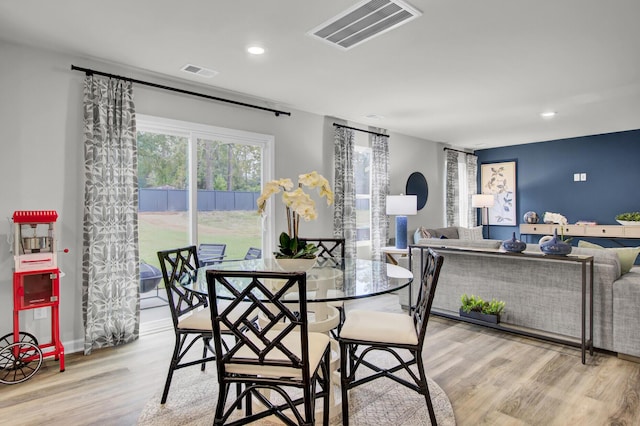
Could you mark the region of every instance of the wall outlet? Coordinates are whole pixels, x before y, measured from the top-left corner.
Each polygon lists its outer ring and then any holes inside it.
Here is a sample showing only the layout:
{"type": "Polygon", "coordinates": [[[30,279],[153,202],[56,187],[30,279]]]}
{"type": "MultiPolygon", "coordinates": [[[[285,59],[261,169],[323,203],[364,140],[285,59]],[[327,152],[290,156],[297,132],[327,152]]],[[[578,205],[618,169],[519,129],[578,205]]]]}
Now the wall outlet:
{"type": "Polygon", "coordinates": [[[39,309],[34,309],[33,314],[33,316],[34,320],[45,319],[47,318],[47,314],[48,312],[46,308],[37,308],[39,309]]]}

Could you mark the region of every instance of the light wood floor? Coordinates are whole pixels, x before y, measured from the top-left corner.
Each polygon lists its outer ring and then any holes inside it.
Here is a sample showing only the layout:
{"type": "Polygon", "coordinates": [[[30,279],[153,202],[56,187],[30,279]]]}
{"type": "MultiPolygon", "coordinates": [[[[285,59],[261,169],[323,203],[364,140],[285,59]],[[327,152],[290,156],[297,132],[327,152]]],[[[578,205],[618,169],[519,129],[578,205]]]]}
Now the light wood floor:
{"type": "MultiPolygon", "coordinates": [[[[447,393],[452,403],[458,425],[640,425],[640,364],[619,359],[611,354],[598,353],[593,357],[587,357],[587,365],[581,365],[579,349],[514,336],[468,324],[432,317],[427,333],[426,352],[429,357],[427,372],[447,393]]],[[[36,376],[24,383],[15,385],[0,385],[0,424],[19,425],[63,424],[68,425],[134,425],[139,414],[151,396],[162,389],[173,342],[173,332],[160,331],[142,336],[137,342],[117,348],[97,351],[92,355],[70,354],[66,355],[66,371],[60,374],[57,362],[49,358],[36,376]]],[[[397,296],[385,296],[356,304],[362,307],[398,311],[397,296]]]]}

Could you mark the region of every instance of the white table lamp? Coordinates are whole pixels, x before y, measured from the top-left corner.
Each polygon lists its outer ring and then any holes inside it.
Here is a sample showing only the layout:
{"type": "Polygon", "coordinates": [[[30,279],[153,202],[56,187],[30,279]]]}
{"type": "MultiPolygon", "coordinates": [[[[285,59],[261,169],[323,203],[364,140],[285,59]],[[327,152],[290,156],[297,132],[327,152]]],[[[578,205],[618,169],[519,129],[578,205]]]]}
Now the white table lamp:
{"type": "Polygon", "coordinates": [[[489,224],[488,217],[488,208],[493,207],[495,202],[494,194],[473,194],[472,197],[472,207],[477,208],[482,208],[482,225],[487,225],[487,238],[490,238],[489,224]]]}
{"type": "Polygon", "coordinates": [[[407,215],[417,215],[417,195],[391,195],[386,197],[386,215],[396,215],[396,236],[395,240],[397,249],[407,249],[407,215]]]}

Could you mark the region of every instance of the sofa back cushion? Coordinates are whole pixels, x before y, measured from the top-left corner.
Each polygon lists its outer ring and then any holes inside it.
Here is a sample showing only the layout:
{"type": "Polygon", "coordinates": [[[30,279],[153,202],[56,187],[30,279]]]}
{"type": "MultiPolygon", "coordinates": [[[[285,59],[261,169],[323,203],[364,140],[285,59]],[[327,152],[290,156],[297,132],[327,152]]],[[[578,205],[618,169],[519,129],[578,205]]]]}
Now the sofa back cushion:
{"type": "Polygon", "coordinates": [[[592,243],[582,240],[578,242],[578,248],[588,248],[610,252],[616,253],[619,259],[621,268],[621,274],[624,274],[630,271],[633,266],[640,251],[640,247],[622,247],[606,248],[597,244],[592,243]]]}
{"type": "MultiPolygon", "coordinates": [[[[601,273],[608,275],[604,278],[612,282],[618,279],[622,275],[621,268],[621,263],[617,254],[613,251],[598,249],[573,246],[571,254],[575,255],[594,256],[594,264],[602,264],[610,266],[610,268],[602,269],[601,273]]],[[[540,253],[541,251],[538,244],[527,244],[526,252],[536,252],[540,253]]]]}
{"type": "Polygon", "coordinates": [[[494,240],[473,240],[451,239],[425,238],[418,241],[418,245],[422,245],[436,248],[439,247],[457,247],[461,248],[484,249],[499,249],[502,241],[494,240]]]}
{"type": "Polygon", "coordinates": [[[456,228],[458,229],[459,239],[464,240],[471,240],[475,241],[479,240],[483,240],[483,225],[470,228],[460,227],[456,228]]]}
{"type": "Polygon", "coordinates": [[[470,228],[451,226],[453,227],[437,228],[431,228],[419,227],[414,234],[414,243],[418,244],[419,240],[424,238],[445,239],[478,240],[483,240],[483,226],[478,226],[470,228]]]}

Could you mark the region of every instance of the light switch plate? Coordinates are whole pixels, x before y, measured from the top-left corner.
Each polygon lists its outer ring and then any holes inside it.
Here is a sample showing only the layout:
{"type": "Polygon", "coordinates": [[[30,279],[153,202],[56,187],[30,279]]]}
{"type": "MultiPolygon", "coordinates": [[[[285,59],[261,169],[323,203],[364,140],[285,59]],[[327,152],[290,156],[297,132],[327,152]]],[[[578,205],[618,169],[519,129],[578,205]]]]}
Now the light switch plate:
{"type": "Polygon", "coordinates": [[[580,181],[580,173],[574,173],[574,181],[576,182],[580,181]]]}
{"type": "Polygon", "coordinates": [[[587,179],[587,174],[585,173],[581,173],[580,176],[580,180],[582,181],[586,181],[587,179]]]}

